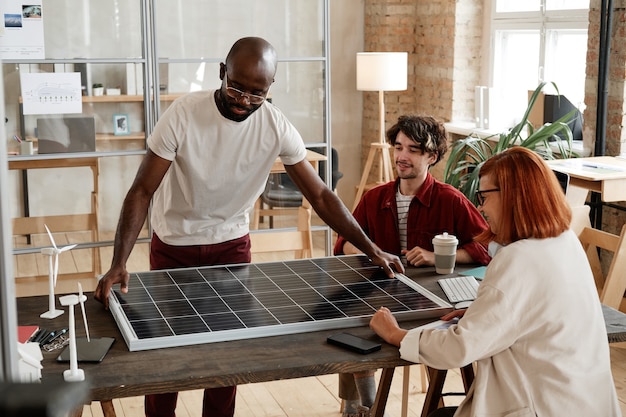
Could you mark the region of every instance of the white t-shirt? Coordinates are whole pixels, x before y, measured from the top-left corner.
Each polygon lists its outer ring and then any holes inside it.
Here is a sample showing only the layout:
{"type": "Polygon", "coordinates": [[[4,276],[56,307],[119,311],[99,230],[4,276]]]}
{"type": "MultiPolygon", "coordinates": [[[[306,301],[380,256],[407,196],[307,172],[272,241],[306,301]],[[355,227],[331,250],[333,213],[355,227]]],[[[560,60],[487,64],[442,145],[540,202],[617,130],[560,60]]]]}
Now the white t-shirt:
{"type": "Polygon", "coordinates": [[[249,232],[249,216],[256,200],[264,189],[269,172],[278,155],[285,165],[293,165],[305,159],[306,151],[302,138],[295,128],[275,106],[266,102],[243,122],[232,121],[221,115],[215,102],[214,91],[202,91],[188,94],[176,100],[161,117],[148,141],[149,148],[157,155],[173,162],[154,196],[151,217],[151,225],[161,240],[170,245],[199,245],[220,243],[241,237],[249,232]]]}

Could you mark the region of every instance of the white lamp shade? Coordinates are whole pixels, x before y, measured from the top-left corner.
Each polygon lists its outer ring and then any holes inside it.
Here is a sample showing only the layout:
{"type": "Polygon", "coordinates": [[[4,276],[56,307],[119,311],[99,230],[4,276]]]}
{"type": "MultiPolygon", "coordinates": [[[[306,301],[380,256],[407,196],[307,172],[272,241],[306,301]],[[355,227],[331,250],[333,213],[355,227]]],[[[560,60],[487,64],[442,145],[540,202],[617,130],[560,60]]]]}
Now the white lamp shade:
{"type": "Polygon", "coordinates": [[[361,52],[357,54],[357,90],[364,91],[399,91],[407,89],[408,52],[361,52]]]}

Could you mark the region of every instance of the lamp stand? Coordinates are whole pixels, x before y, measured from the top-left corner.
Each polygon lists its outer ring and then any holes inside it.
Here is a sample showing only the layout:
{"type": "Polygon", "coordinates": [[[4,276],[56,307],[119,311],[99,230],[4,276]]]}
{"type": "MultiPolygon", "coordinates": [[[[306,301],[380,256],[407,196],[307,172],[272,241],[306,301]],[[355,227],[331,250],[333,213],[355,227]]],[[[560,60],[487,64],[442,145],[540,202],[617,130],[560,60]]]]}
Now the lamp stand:
{"type": "Polygon", "coordinates": [[[379,91],[379,141],[370,144],[370,150],[368,156],[360,182],[358,186],[356,195],[352,211],[355,210],[364,192],[374,186],[388,182],[394,179],[391,156],[389,150],[392,146],[385,142],[385,121],[384,98],[384,90],[379,91]],[[378,158],[378,172],[377,181],[372,184],[366,184],[370,174],[375,158],[378,158]]]}

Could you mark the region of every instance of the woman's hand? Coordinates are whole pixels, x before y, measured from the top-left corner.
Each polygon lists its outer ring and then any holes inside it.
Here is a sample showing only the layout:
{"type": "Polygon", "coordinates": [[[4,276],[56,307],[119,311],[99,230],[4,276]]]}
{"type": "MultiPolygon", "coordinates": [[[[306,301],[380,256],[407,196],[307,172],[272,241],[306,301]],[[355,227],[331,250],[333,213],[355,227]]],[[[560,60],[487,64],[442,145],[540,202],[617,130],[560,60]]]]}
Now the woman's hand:
{"type": "Polygon", "coordinates": [[[373,316],[370,322],[370,328],[388,343],[399,347],[402,340],[408,331],[400,328],[395,318],[387,307],[381,307],[373,316]]]}
{"type": "Polygon", "coordinates": [[[448,313],[445,315],[440,317],[441,320],[445,321],[449,321],[455,318],[461,318],[465,313],[467,309],[461,309],[459,310],[453,310],[452,312],[448,313]]]}

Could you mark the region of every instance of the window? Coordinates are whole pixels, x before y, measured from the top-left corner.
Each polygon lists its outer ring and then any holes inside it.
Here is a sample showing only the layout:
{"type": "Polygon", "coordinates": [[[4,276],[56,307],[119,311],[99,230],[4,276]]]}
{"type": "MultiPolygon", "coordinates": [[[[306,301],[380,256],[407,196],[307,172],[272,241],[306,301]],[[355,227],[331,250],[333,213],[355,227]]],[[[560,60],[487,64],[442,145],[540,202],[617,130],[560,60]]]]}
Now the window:
{"type": "Polygon", "coordinates": [[[491,62],[491,85],[493,89],[493,101],[492,109],[497,109],[497,113],[491,113],[492,127],[510,127],[519,121],[527,105],[528,91],[533,91],[541,81],[554,82],[561,93],[582,111],[584,110],[584,94],[587,42],[588,8],[589,2],[584,0],[492,0],[491,37],[492,41],[491,62]]]}

